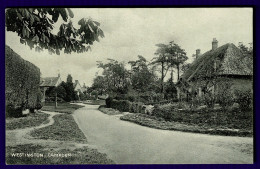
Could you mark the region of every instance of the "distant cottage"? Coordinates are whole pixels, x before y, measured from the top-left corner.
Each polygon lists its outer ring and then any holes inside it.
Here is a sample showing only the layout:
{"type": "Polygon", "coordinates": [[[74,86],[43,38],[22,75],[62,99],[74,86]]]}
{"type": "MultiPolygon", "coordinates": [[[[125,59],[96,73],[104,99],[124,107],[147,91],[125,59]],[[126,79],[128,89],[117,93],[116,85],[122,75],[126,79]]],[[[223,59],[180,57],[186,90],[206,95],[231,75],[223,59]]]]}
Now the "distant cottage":
{"type": "Polygon", "coordinates": [[[82,87],[81,86],[78,80],[75,80],[75,83],[73,83],[74,91],[78,93],[76,94],[79,95],[79,93],[83,93],[82,87]]]}
{"type": "Polygon", "coordinates": [[[191,94],[193,92],[200,97],[204,94],[206,89],[209,90],[209,89],[213,92],[218,92],[220,86],[213,83],[213,79],[217,77],[218,79],[225,78],[232,84],[231,90],[237,89],[241,90],[245,90],[252,89],[253,85],[253,60],[252,56],[245,56],[240,49],[231,43],[226,44],[218,48],[218,42],[214,37],[212,44],[212,49],[201,55],[199,49],[196,50],[196,58],[189,68],[190,69],[186,70],[177,83],[177,94],[179,99],[188,98],[191,94]]]}
{"type": "Polygon", "coordinates": [[[45,101],[46,95],[46,90],[56,87],[60,85],[62,81],[61,82],[60,74],[58,74],[58,77],[49,77],[41,78],[40,87],[43,94],[43,101],[45,101]]]}

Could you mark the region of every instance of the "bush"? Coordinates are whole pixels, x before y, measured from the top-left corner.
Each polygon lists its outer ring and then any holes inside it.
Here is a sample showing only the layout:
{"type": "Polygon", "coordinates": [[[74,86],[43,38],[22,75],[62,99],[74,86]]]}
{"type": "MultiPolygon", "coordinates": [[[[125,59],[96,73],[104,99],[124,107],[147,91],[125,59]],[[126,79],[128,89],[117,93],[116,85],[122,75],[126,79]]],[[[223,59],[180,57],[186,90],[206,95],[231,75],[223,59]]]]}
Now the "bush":
{"type": "MultiPolygon", "coordinates": [[[[55,97],[46,97],[45,100],[45,102],[55,102],[55,97]]],[[[57,102],[61,102],[59,103],[66,102],[61,98],[57,97],[57,102]]]]}
{"type": "Polygon", "coordinates": [[[207,93],[205,93],[202,98],[203,103],[208,107],[206,108],[213,109],[216,101],[215,95],[213,93],[209,92],[207,93]]]}
{"type": "Polygon", "coordinates": [[[233,103],[234,105],[234,100],[232,92],[229,90],[225,91],[219,91],[217,95],[217,99],[220,106],[223,110],[227,110],[228,108],[232,107],[233,103]]]}
{"type": "Polygon", "coordinates": [[[105,103],[106,101],[106,106],[107,108],[111,108],[111,103],[113,99],[114,98],[109,97],[107,99],[106,97],[105,103]]]}
{"type": "Polygon", "coordinates": [[[113,108],[123,112],[129,112],[131,109],[132,105],[130,101],[126,100],[117,100],[113,99],[111,102],[110,106],[112,107],[110,108],[113,108]]]}
{"type": "Polygon", "coordinates": [[[172,114],[170,110],[162,108],[156,108],[154,109],[152,114],[157,117],[159,117],[165,119],[167,121],[171,121],[172,117],[172,114]]]}
{"type": "Polygon", "coordinates": [[[16,117],[14,118],[22,117],[23,116],[22,111],[23,111],[22,107],[15,107],[15,106],[11,104],[7,104],[9,105],[6,105],[6,117],[16,117]]]}
{"type": "Polygon", "coordinates": [[[235,90],[234,93],[236,98],[236,102],[239,104],[239,108],[244,111],[245,110],[249,110],[252,105],[253,95],[251,90],[244,90],[246,91],[239,90],[235,90]]]}
{"type": "Polygon", "coordinates": [[[131,107],[130,112],[135,113],[144,113],[144,109],[143,111],[142,108],[144,104],[141,102],[133,102],[131,105],[131,107]]]}

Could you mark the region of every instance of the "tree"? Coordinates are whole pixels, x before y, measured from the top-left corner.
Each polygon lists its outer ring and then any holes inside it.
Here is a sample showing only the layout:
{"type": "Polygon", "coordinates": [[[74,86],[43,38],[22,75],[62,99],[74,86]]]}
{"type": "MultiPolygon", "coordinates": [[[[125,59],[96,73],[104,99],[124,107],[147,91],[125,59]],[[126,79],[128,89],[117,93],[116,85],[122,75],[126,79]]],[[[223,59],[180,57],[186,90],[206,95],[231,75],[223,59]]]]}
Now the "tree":
{"type": "Polygon", "coordinates": [[[148,66],[147,61],[143,56],[138,55],[139,60],[127,62],[131,65],[131,83],[133,87],[133,89],[138,91],[139,92],[143,92],[147,91],[149,87],[154,81],[154,76],[153,72],[149,70],[148,66]]]}
{"type": "Polygon", "coordinates": [[[94,79],[92,86],[92,90],[96,90],[99,92],[97,93],[102,95],[105,90],[106,92],[106,88],[105,83],[106,85],[105,78],[102,76],[96,76],[94,79]]]}
{"type": "Polygon", "coordinates": [[[170,67],[169,65],[168,54],[168,46],[164,44],[157,44],[156,46],[158,47],[155,53],[155,55],[157,55],[159,56],[152,59],[155,60],[150,63],[153,65],[162,67],[161,68],[161,70],[159,71],[161,75],[161,93],[165,92],[164,91],[164,79],[170,67]]]}
{"type": "Polygon", "coordinates": [[[181,67],[181,71],[184,73],[185,72],[190,68],[191,64],[192,63],[186,63],[185,65],[184,63],[181,67]]]}
{"type": "Polygon", "coordinates": [[[89,50],[94,41],[99,41],[99,37],[104,38],[104,33],[99,27],[100,23],[89,18],[90,19],[83,18],[78,21],[79,29],[76,29],[73,25],[70,19],[74,17],[73,12],[68,8],[10,8],[6,10],[6,23],[5,25],[8,31],[16,32],[20,38],[20,43],[27,45],[32,49],[33,47],[37,51],[41,51],[46,48],[49,52],[51,54],[55,53],[59,55],[61,50],[64,50],[64,53],[69,53],[74,52],[81,53],[85,52],[89,50]],[[65,23],[63,23],[60,25],[58,33],[55,35],[52,31],[54,27],[53,25],[57,22],[60,16],[65,23]]]}
{"type": "Polygon", "coordinates": [[[98,68],[102,68],[103,69],[103,73],[105,85],[105,89],[108,93],[113,94],[111,93],[118,94],[123,94],[127,93],[129,82],[129,73],[125,68],[124,62],[123,64],[121,61],[121,63],[117,61],[112,59],[108,59],[109,62],[105,64],[101,62],[98,62],[98,68]]]}
{"type": "Polygon", "coordinates": [[[74,88],[72,80],[73,80],[71,75],[69,74],[68,73],[67,80],[65,86],[66,94],[65,101],[69,102],[73,100],[75,100],[76,96],[74,90],[74,88]]]}
{"type": "Polygon", "coordinates": [[[250,47],[245,46],[243,43],[244,42],[239,42],[238,47],[242,52],[244,55],[253,55],[253,48],[252,43],[249,43],[250,47]]]}
{"type": "Polygon", "coordinates": [[[56,87],[55,87],[50,91],[49,96],[55,97],[57,93],[57,97],[62,98],[64,100],[66,98],[67,92],[66,94],[66,89],[64,88],[64,84],[66,83],[62,82],[61,85],[60,85],[56,87]]]}
{"type": "Polygon", "coordinates": [[[186,55],[186,54],[185,50],[181,48],[178,44],[174,43],[174,41],[171,41],[168,46],[168,49],[167,49],[169,56],[169,60],[171,67],[172,67],[176,66],[177,72],[177,78],[179,81],[180,73],[180,69],[181,65],[189,58],[186,55]]]}

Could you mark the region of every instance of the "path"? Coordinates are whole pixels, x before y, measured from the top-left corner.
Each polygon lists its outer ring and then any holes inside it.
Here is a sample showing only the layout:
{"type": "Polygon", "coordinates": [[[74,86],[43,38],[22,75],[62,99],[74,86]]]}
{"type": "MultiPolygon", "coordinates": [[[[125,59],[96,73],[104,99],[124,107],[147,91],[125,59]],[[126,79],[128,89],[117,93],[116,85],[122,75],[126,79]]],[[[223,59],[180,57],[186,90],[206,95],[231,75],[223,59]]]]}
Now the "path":
{"type": "Polygon", "coordinates": [[[101,152],[107,154],[109,158],[120,164],[154,164],[159,163],[182,164],[209,163],[213,164],[224,163],[253,163],[253,138],[245,137],[217,136],[211,135],[190,133],[174,131],[161,130],[149,128],[125,121],[120,120],[118,116],[109,116],[97,110],[98,106],[96,105],[86,105],[86,106],[75,111],[73,116],[81,129],[87,137],[89,145],[101,152]]]}

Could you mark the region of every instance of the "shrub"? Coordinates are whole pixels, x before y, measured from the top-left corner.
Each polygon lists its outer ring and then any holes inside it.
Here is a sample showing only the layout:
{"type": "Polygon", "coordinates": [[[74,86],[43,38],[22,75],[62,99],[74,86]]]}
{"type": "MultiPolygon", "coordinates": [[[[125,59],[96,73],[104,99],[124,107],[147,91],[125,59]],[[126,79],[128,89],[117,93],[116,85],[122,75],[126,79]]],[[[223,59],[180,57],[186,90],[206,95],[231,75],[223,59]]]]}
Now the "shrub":
{"type": "Polygon", "coordinates": [[[131,107],[130,112],[137,113],[142,113],[143,112],[144,114],[144,110],[142,110],[142,108],[144,104],[141,102],[133,102],[131,105],[131,107]]]}
{"type": "Polygon", "coordinates": [[[109,97],[107,99],[106,97],[105,103],[106,101],[106,106],[107,108],[111,108],[111,103],[113,99],[114,98],[109,97]]]}
{"type": "Polygon", "coordinates": [[[217,99],[220,106],[223,110],[226,110],[234,104],[234,100],[232,92],[229,90],[225,91],[222,91],[217,94],[217,99]]]}
{"type": "Polygon", "coordinates": [[[132,105],[130,101],[124,100],[117,100],[113,99],[111,102],[110,106],[112,107],[110,108],[113,108],[123,112],[129,112],[131,109],[132,105]]]}
{"type": "Polygon", "coordinates": [[[240,90],[235,90],[234,93],[236,98],[236,102],[239,104],[239,108],[244,111],[245,110],[249,110],[251,106],[253,97],[252,91],[250,89],[248,90],[244,90],[246,91],[240,90]]]}
{"type": "Polygon", "coordinates": [[[221,79],[223,80],[219,82],[218,86],[218,90],[216,94],[217,103],[219,103],[220,107],[224,110],[226,110],[234,104],[234,100],[233,95],[231,88],[231,87],[233,84],[227,79],[221,79]]]}
{"type": "Polygon", "coordinates": [[[6,104],[6,117],[13,117],[17,118],[18,117],[22,117],[23,116],[22,111],[23,111],[22,107],[16,107],[12,104],[8,104],[7,106],[6,104]]]}
{"type": "Polygon", "coordinates": [[[201,103],[201,99],[197,97],[193,97],[193,99],[192,97],[189,103],[191,105],[189,106],[191,110],[195,110],[199,107],[201,103]]]}
{"type": "Polygon", "coordinates": [[[208,107],[206,108],[213,109],[216,101],[215,95],[213,93],[209,92],[207,93],[205,93],[202,98],[203,103],[208,107]]]}
{"type": "Polygon", "coordinates": [[[167,121],[171,121],[172,117],[172,114],[170,110],[163,108],[155,108],[152,113],[154,116],[163,118],[164,119],[167,121]]]}

